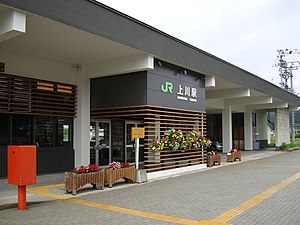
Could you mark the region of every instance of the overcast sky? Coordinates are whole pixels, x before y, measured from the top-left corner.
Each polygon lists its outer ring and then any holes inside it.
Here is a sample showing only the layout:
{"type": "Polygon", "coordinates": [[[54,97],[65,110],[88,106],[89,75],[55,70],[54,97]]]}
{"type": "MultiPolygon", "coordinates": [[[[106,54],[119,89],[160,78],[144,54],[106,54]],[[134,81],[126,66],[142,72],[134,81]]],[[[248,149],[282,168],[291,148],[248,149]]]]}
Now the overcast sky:
{"type": "MultiPolygon", "coordinates": [[[[131,16],[188,43],[227,61],[269,81],[279,86],[280,78],[278,70],[280,68],[273,66],[278,62],[277,57],[279,49],[297,49],[300,51],[300,0],[195,0],[153,0],[149,1],[141,0],[100,0],[100,2],[131,16]]],[[[300,71],[293,71],[294,76],[293,80],[295,92],[300,94],[300,71]]],[[[285,61],[300,61],[300,54],[293,54],[285,57],[285,61]]]]}

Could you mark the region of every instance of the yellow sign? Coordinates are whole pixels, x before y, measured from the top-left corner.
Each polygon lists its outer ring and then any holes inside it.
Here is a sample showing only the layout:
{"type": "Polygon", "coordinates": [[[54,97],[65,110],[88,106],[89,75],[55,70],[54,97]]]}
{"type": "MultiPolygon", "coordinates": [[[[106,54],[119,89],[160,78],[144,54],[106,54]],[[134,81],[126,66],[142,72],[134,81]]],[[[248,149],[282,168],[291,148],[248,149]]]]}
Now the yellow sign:
{"type": "Polygon", "coordinates": [[[132,127],[132,128],[131,132],[132,138],[144,138],[144,128],[140,128],[132,127]]]}

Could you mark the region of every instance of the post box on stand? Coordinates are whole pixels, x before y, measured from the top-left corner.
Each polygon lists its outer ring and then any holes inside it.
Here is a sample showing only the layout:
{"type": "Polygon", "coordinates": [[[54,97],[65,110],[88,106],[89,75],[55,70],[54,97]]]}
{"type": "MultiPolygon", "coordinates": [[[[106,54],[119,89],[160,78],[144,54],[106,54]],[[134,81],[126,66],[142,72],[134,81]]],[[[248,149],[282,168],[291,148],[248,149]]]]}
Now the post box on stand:
{"type": "Polygon", "coordinates": [[[36,184],[36,146],[8,146],[8,184],[13,184],[18,186],[18,210],[26,210],[26,185],[36,184]]]}

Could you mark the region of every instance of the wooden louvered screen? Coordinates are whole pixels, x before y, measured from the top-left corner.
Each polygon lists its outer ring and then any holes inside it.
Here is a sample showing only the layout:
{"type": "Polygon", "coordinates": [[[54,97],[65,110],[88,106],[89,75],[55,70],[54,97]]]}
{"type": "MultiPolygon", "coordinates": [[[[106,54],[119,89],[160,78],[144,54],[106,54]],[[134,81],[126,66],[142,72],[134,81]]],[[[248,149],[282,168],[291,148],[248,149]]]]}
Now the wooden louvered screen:
{"type": "Polygon", "coordinates": [[[13,113],[39,115],[52,116],[75,117],[76,113],[77,89],[76,85],[62,84],[53,82],[34,79],[4,74],[0,73],[0,112],[5,113],[13,113]]]}
{"type": "Polygon", "coordinates": [[[145,142],[144,155],[144,165],[147,172],[156,171],[173,168],[186,166],[206,163],[207,160],[206,149],[177,150],[165,150],[157,152],[150,150],[151,142],[152,144],[154,138],[162,138],[166,129],[173,128],[177,130],[179,129],[183,131],[184,135],[189,131],[195,129],[200,130],[204,135],[206,132],[205,112],[203,112],[179,109],[151,106],[136,106],[132,107],[124,107],[100,109],[95,109],[91,110],[91,119],[138,119],[144,121],[145,133],[144,144],[145,142]]]}

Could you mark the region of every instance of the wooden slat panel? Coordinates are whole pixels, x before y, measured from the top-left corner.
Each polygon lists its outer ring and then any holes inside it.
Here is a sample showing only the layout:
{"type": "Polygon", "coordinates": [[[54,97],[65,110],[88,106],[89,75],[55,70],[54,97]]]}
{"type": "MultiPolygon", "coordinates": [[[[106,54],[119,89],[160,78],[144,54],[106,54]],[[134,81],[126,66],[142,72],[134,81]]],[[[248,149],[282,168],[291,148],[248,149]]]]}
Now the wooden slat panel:
{"type": "Polygon", "coordinates": [[[0,73],[0,113],[15,113],[37,115],[59,116],[74,117],[76,116],[77,102],[77,86],[73,85],[57,83],[57,82],[46,81],[11,75],[0,73]]]}
{"type": "Polygon", "coordinates": [[[169,169],[178,167],[194,165],[206,163],[206,149],[201,149],[180,151],[166,150],[161,151],[160,154],[159,159],[155,159],[154,153],[150,148],[153,139],[157,137],[162,138],[166,129],[172,128],[181,129],[185,136],[188,131],[195,129],[200,130],[204,135],[206,131],[206,116],[204,112],[155,106],[144,105],[144,106],[119,107],[111,108],[91,109],[91,119],[109,118],[112,119],[139,119],[144,121],[145,132],[144,145],[144,165],[147,172],[169,169]]]}

